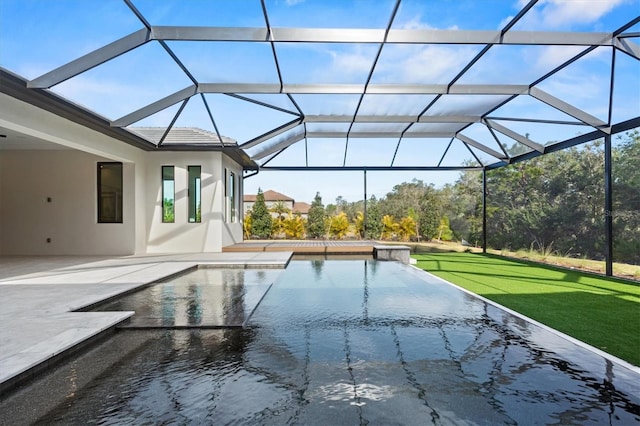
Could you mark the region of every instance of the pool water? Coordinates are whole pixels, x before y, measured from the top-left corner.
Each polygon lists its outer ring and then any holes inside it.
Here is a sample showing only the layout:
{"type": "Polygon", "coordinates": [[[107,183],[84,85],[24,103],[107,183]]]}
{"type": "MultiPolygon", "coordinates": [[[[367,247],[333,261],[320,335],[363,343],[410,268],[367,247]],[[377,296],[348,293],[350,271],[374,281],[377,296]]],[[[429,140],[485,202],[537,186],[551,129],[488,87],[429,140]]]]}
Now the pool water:
{"type": "Polygon", "coordinates": [[[198,268],[182,276],[157,283],[147,288],[98,306],[93,310],[104,311],[135,311],[136,313],[125,327],[132,328],[218,328],[242,327],[276,278],[283,271],[276,269],[242,269],[198,268]]]}
{"type": "Polygon", "coordinates": [[[640,422],[640,382],[638,373],[610,361],[551,332],[508,313],[412,267],[398,263],[367,260],[292,261],[285,271],[273,276],[275,281],[250,317],[243,318],[246,327],[239,329],[176,329],[122,330],[94,351],[94,358],[70,363],[56,392],[66,392],[65,401],[39,418],[39,424],[181,424],[426,425],[497,425],[562,424],[591,425],[614,424],[626,425],[640,422]],[[78,382],[92,363],[106,363],[80,386],[78,382]],[[101,351],[122,352],[122,357],[110,361],[101,351]],[[75,375],[71,392],[69,375],[75,375]]]}

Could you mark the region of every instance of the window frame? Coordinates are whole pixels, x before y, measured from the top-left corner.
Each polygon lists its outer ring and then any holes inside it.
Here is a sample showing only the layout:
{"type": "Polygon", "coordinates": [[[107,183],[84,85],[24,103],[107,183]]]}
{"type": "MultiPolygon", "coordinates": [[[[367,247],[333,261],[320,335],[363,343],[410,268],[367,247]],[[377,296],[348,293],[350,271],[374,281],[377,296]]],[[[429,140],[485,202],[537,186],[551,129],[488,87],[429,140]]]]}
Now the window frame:
{"type": "Polygon", "coordinates": [[[230,173],[230,178],[229,182],[231,186],[230,191],[230,195],[231,217],[231,222],[236,223],[238,218],[237,209],[237,192],[236,175],[232,170],[230,173]]]}
{"type": "Polygon", "coordinates": [[[104,223],[123,223],[123,205],[124,179],[123,174],[124,168],[122,162],[97,162],[96,166],[97,174],[96,188],[97,190],[97,223],[101,224],[104,223]],[[107,200],[104,196],[108,193],[103,190],[103,177],[102,172],[106,166],[119,166],[119,194],[116,189],[115,195],[112,202],[114,206],[111,206],[114,210],[112,219],[105,214],[105,210],[107,207],[107,200]]]}
{"type": "Polygon", "coordinates": [[[187,183],[188,205],[187,210],[188,223],[202,223],[202,189],[201,185],[202,167],[201,165],[189,165],[187,168],[187,183]],[[194,172],[192,177],[192,171],[194,172]],[[195,173],[197,170],[197,176],[195,173]]]}
{"type": "Polygon", "coordinates": [[[161,211],[161,219],[162,223],[175,223],[175,215],[176,211],[175,200],[175,166],[171,165],[161,165],[161,184],[162,188],[161,211]],[[165,191],[165,182],[173,182],[173,190],[171,194],[171,199],[173,203],[172,208],[172,212],[173,220],[167,220],[165,213],[165,199],[167,199],[165,191]],[[171,171],[172,179],[165,179],[165,171],[170,169],[171,171]]]}

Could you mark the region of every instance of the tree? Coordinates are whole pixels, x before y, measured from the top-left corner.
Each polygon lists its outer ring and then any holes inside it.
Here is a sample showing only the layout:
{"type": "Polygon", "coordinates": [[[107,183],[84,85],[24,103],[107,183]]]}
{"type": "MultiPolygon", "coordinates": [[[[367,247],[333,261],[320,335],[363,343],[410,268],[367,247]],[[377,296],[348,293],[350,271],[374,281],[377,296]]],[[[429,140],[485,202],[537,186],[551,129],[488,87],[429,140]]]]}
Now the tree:
{"type": "MultiPolygon", "coordinates": [[[[640,132],[634,130],[618,138],[612,150],[613,164],[613,211],[604,211],[604,153],[602,141],[595,141],[571,148],[519,162],[487,172],[487,242],[490,247],[516,250],[534,248],[546,251],[551,247],[562,255],[574,255],[603,260],[606,253],[604,225],[606,216],[612,215],[614,228],[614,260],[640,264],[640,132]]],[[[476,245],[482,241],[483,212],[482,207],[482,174],[476,171],[462,171],[454,184],[448,184],[439,189],[415,179],[394,186],[392,191],[379,201],[373,196],[367,202],[367,213],[365,222],[363,200],[350,204],[341,197],[336,198],[335,211],[346,213],[356,232],[362,238],[365,234],[369,238],[410,238],[407,218],[413,219],[420,236],[430,239],[464,239],[476,245]],[[400,223],[395,222],[394,217],[401,217],[400,223]]],[[[506,149],[513,154],[530,150],[518,143],[506,149]]]]}
{"type": "Polygon", "coordinates": [[[413,222],[413,226],[414,226],[412,234],[408,237],[414,236],[417,236],[419,242],[420,238],[419,228],[418,224],[420,219],[419,215],[413,207],[410,207],[408,211],[407,217],[409,217],[413,222]]]}
{"type": "Polygon", "coordinates": [[[356,216],[353,221],[355,230],[356,233],[359,238],[364,238],[364,213],[362,212],[357,212],[356,216]]]}
{"type": "Polygon", "coordinates": [[[319,191],[313,201],[309,210],[307,223],[306,224],[306,233],[309,238],[317,239],[325,236],[326,232],[325,224],[326,214],[319,191]]]}
{"type": "Polygon", "coordinates": [[[383,230],[382,217],[380,211],[378,202],[375,196],[372,195],[369,200],[367,204],[367,215],[365,223],[366,227],[366,237],[372,239],[377,239],[381,238],[382,230],[383,230]]]}
{"type": "Polygon", "coordinates": [[[442,205],[441,199],[442,195],[439,194],[434,190],[426,194],[422,199],[420,203],[420,211],[418,226],[419,234],[426,239],[429,240],[433,239],[437,234],[438,221],[441,215],[442,205]]]}
{"type": "MultiPolygon", "coordinates": [[[[470,171],[463,171],[453,186],[445,186],[442,191],[442,200],[444,204],[442,210],[447,213],[450,220],[450,226],[456,237],[460,239],[465,239],[473,242],[480,241],[482,237],[482,181],[480,172],[470,171]]],[[[437,217],[436,228],[441,218],[437,217]]]]}
{"type": "Polygon", "coordinates": [[[399,223],[397,223],[397,232],[400,237],[403,241],[408,241],[411,237],[416,235],[416,224],[414,219],[410,216],[406,216],[401,219],[399,223]]]}
{"type": "Polygon", "coordinates": [[[384,199],[380,200],[380,210],[382,215],[387,215],[400,218],[406,215],[411,207],[416,212],[420,210],[420,201],[424,196],[429,187],[434,187],[425,185],[423,181],[414,178],[411,182],[404,182],[394,186],[392,192],[388,193],[384,199]]]}
{"type": "Polygon", "coordinates": [[[276,201],[269,210],[271,213],[275,213],[277,215],[272,221],[272,235],[279,236],[284,232],[283,228],[285,217],[285,215],[289,214],[291,211],[286,205],[283,201],[276,201]]]}
{"type": "Polygon", "coordinates": [[[251,212],[249,212],[244,216],[243,225],[243,235],[245,239],[249,239],[251,236],[251,228],[252,230],[251,221],[251,212]]]}
{"type": "Polygon", "coordinates": [[[286,206],[285,202],[281,201],[276,201],[269,210],[271,212],[276,214],[278,219],[284,219],[285,215],[289,214],[292,211],[286,206]]]}
{"type": "Polygon", "coordinates": [[[267,239],[271,237],[272,231],[272,217],[267,208],[262,190],[259,187],[256,200],[251,210],[251,236],[261,239],[267,239]]]}
{"type": "Polygon", "coordinates": [[[334,237],[338,239],[341,239],[345,237],[349,228],[349,222],[346,213],[341,212],[337,215],[332,217],[330,222],[329,231],[330,236],[334,237]]]}
{"type": "Polygon", "coordinates": [[[613,253],[615,261],[640,264],[640,132],[636,130],[620,137],[621,143],[615,147],[612,153],[613,161],[613,211],[607,213],[613,215],[614,242],[613,253]]]}
{"type": "Polygon", "coordinates": [[[169,198],[165,198],[163,201],[163,222],[167,222],[172,223],[175,221],[175,217],[174,200],[169,198]]]}
{"type": "Polygon", "coordinates": [[[425,184],[422,180],[414,179],[410,182],[404,182],[393,187],[393,191],[387,194],[385,198],[380,201],[381,214],[396,217],[403,217],[408,216],[412,218],[416,224],[415,235],[423,236],[427,239],[433,238],[436,234],[436,230],[443,213],[442,210],[443,203],[441,200],[443,195],[431,184],[425,184]]]}
{"type": "Polygon", "coordinates": [[[382,219],[382,228],[381,239],[386,240],[392,239],[398,234],[399,224],[394,220],[393,216],[385,215],[382,219]]]}
{"type": "Polygon", "coordinates": [[[305,224],[305,220],[299,215],[293,215],[290,213],[287,218],[284,219],[282,223],[282,229],[285,234],[285,238],[300,239],[304,238],[305,224]]]}
{"type": "Polygon", "coordinates": [[[348,218],[350,222],[353,222],[358,214],[364,211],[364,201],[360,200],[355,202],[347,202],[341,200],[340,205],[340,210],[346,213],[348,218]]]}
{"type": "Polygon", "coordinates": [[[450,228],[450,224],[449,220],[447,216],[443,216],[443,217],[440,221],[438,228],[438,240],[451,241],[453,237],[453,234],[451,229],[450,228]]]}

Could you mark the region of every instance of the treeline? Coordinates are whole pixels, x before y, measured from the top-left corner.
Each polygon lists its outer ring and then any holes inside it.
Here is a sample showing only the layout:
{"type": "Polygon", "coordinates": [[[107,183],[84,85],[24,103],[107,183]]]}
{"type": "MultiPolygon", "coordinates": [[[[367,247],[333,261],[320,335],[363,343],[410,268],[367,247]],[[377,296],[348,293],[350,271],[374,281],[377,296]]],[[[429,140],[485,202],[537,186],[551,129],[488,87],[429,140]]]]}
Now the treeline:
{"type": "MultiPolygon", "coordinates": [[[[564,256],[603,259],[606,251],[605,230],[605,217],[612,214],[614,227],[614,261],[640,264],[640,134],[635,131],[618,138],[612,151],[613,165],[613,212],[605,211],[604,188],[604,151],[602,141],[597,141],[487,172],[487,245],[496,249],[552,251],[564,256]]],[[[245,217],[245,238],[329,239],[364,238],[407,241],[448,240],[464,241],[472,245],[482,245],[482,176],[480,172],[463,171],[455,183],[439,188],[416,179],[393,186],[393,190],[380,199],[373,197],[367,200],[366,213],[363,201],[351,202],[338,197],[333,204],[323,205],[321,195],[317,193],[307,219],[293,215],[282,205],[267,210],[260,190],[253,210],[245,217]]]]}

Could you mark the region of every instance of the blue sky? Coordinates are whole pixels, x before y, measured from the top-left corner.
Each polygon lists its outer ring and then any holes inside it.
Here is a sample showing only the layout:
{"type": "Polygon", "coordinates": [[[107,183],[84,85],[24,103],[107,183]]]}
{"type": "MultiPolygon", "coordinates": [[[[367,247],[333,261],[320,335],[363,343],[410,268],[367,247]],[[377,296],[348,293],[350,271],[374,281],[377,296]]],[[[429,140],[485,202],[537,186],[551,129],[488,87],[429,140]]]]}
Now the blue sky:
{"type": "MultiPolygon", "coordinates": [[[[122,0],[1,0],[0,5],[0,65],[30,80],[143,27],[140,22],[122,0]]],[[[192,84],[157,42],[152,42],[57,85],[52,90],[112,120],[192,84]]],[[[367,77],[378,48],[377,44],[282,43],[275,47],[285,83],[362,83],[367,77]]],[[[245,82],[274,83],[278,80],[269,43],[168,42],[169,46],[200,82],[245,82]]],[[[527,3],[521,0],[403,0],[392,28],[421,29],[499,30],[527,3]]],[[[482,47],[475,45],[448,45],[426,46],[397,44],[384,47],[370,83],[376,84],[395,83],[447,84],[482,47]]],[[[267,0],[266,5],[272,27],[386,28],[394,0],[267,0]]],[[[515,26],[513,30],[586,31],[611,32],[640,14],[640,0],[542,0],[515,26]]],[[[460,84],[529,84],[581,50],[572,46],[495,46],[460,79],[460,84]]],[[[199,1],[132,0],[152,25],[264,27],[264,18],[259,0],[199,1]]],[[[598,48],[538,87],[599,118],[607,120],[611,48],[598,48]]],[[[319,191],[326,205],[339,196],[353,202],[363,197],[363,172],[269,172],[265,171],[245,181],[245,193],[255,193],[258,187],[280,191],[300,201],[309,201],[319,191]]],[[[398,139],[351,139],[345,156],[346,140],[312,139],[297,142],[268,164],[277,165],[299,164],[300,158],[309,158],[309,165],[387,165],[396,150],[398,139]]],[[[292,115],[219,94],[205,94],[221,133],[242,143],[293,119],[292,115]]],[[[640,109],[640,68],[637,60],[617,53],[612,122],[637,116],[640,109]]],[[[435,97],[431,95],[364,95],[359,114],[417,115],[435,97]]],[[[440,186],[457,178],[457,172],[371,172],[367,172],[367,195],[384,196],[395,184],[415,178],[440,186]]],[[[404,138],[397,150],[394,165],[435,164],[440,160],[450,140],[404,138]]],[[[353,114],[360,96],[297,95],[293,97],[306,114],[353,114]]],[[[431,112],[436,116],[458,110],[471,114],[500,103],[505,97],[460,95],[444,97],[433,106],[431,112]]],[[[492,115],[565,120],[568,116],[530,97],[521,97],[492,115]]],[[[511,122],[510,128],[543,144],[593,130],[584,126],[548,126],[511,122]]],[[[175,125],[213,129],[199,97],[192,98],[175,125]]],[[[474,158],[465,146],[456,142],[443,158],[443,165],[459,165],[474,158]]],[[[139,126],[166,126],[179,107],[175,105],[135,124],[139,126]]],[[[294,112],[295,108],[284,95],[256,95],[250,97],[294,112]]],[[[398,124],[356,124],[358,131],[399,131],[398,124]]],[[[473,125],[464,134],[478,140],[494,140],[483,125],[473,125]]],[[[349,125],[308,123],[307,131],[345,131],[349,125]]],[[[446,131],[452,125],[427,123],[414,126],[413,131],[446,131]]],[[[473,151],[482,161],[492,162],[484,152],[473,151]]],[[[282,139],[302,130],[294,129],[282,135],[282,139]]],[[[263,149],[265,145],[249,150],[252,155],[263,149]]],[[[508,146],[514,142],[506,139],[500,141],[508,146]]],[[[638,24],[629,31],[640,32],[638,24]]]]}

